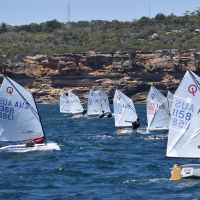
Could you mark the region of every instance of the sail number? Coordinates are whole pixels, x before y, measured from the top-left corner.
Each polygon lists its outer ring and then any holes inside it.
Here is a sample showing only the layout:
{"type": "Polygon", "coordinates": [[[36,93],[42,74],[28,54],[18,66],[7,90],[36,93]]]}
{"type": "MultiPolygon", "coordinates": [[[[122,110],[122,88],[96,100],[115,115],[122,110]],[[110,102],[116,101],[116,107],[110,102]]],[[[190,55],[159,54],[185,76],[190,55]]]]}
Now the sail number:
{"type": "Polygon", "coordinates": [[[131,105],[129,104],[118,104],[117,111],[118,114],[121,114],[123,110],[124,111],[126,109],[131,109],[131,105]]]}
{"type": "Polygon", "coordinates": [[[193,112],[194,112],[194,105],[192,104],[187,103],[183,101],[181,101],[177,99],[175,102],[173,111],[172,112],[172,116],[171,125],[174,126],[178,126],[179,128],[183,128],[187,126],[188,122],[191,120],[193,112]]]}
{"type": "Polygon", "coordinates": [[[9,120],[13,120],[14,118],[14,108],[6,106],[7,107],[1,106],[0,107],[0,118],[2,119],[9,120]]]}
{"type": "Polygon", "coordinates": [[[158,109],[164,109],[165,108],[164,104],[160,104],[153,102],[147,102],[147,111],[149,115],[154,115],[156,111],[156,109],[160,108],[158,109]]]}

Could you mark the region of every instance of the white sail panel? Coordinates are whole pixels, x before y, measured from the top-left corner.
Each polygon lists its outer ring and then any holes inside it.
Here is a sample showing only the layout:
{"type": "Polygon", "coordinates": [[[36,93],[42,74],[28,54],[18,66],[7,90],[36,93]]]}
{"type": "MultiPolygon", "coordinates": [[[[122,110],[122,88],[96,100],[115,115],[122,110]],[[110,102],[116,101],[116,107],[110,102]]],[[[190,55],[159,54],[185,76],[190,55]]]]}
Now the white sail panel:
{"type": "Polygon", "coordinates": [[[167,147],[167,151],[166,155],[169,157],[181,157],[196,158],[200,158],[200,78],[195,74],[192,71],[188,70],[184,76],[182,80],[173,97],[172,109],[172,113],[169,127],[169,131],[167,147]]]}
{"type": "Polygon", "coordinates": [[[110,109],[108,97],[102,90],[98,90],[96,91],[90,90],[88,98],[88,105],[87,114],[90,115],[101,115],[102,113],[103,110],[104,112],[105,113],[109,113],[111,112],[110,109]]]}
{"type": "Polygon", "coordinates": [[[88,98],[87,114],[88,115],[98,115],[102,114],[101,104],[100,102],[99,93],[95,91],[91,90],[90,90],[88,98]]]}
{"type": "Polygon", "coordinates": [[[115,126],[118,127],[130,127],[132,126],[132,122],[137,121],[137,113],[136,113],[134,105],[131,99],[129,98],[124,94],[121,91],[117,90],[116,89],[113,101],[114,111],[115,126]]]}
{"type": "Polygon", "coordinates": [[[70,111],[70,105],[71,107],[70,103],[71,104],[69,99],[68,96],[64,95],[66,94],[61,93],[59,101],[60,113],[68,113],[69,115],[70,111]]]}
{"type": "Polygon", "coordinates": [[[148,94],[147,101],[146,106],[147,104],[147,119],[148,125],[147,129],[149,130],[158,129],[168,129],[169,122],[170,118],[169,109],[168,105],[167,98],[162,94],[153,86],[152,85],[148,94]]]}
{"type": "Polygon", "coordinates": [[[68,91],[68,97],[71,103],[70,110],[71,113],[74,114],[82,113],[83,112],[83,108],[81,103],[79,97],[70,91],[69,93],[68,91]]]}
{"type": "Polygon", "coordinates": [[[108,96],[104,91],[100,90],[99,90],[97,91],[96,91],[99,95],[100,100],[101,104],[101,112],[104,111],[104,113],[110,113],[111,112],[109,103],[108,96]]]}
{"type": "Polygon", "coordinates": [[[44,136],[40,120],[36,106],[33,98],[30,92],[29,92],[21,86],[11,79],[7,77],[5,77],[1,86],[0,93],[0,141],[19,141],[37,138],[43,137],[44,136]]]}

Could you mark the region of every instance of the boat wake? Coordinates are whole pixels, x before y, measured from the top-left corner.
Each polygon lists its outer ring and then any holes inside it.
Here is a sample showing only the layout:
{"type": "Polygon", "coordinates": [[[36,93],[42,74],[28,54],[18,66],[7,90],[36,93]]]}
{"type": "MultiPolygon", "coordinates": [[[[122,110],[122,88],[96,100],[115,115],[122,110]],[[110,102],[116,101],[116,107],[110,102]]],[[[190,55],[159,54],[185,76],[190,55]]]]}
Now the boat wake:
{"type": "Polygon", "coordinates": [[[158,183],[165,182],[169,182],[169,179],[167,178],[161,177],[163,178],[159,177],[161,178],[157,177],[159,178],[144,178],[138,179],[140,178],[136,179],[126,180],[122,183],[125,184],[140,184],[149,183],[147,182],[152,183],[158,183]]]}
{"type": "Polygon", "coordinates": [[[128,128],[122,128],[124,129],[119,129],[114,133],[117,135],[121,135],[119,136],[124,135],[129,135],[136,134],[137,133],[135,129],[134,131],[131,127],[130,129],[128,128]]]}
{"type": "Polygon", "coordinates": [[[84,117],[83,114],[76,114],[71,117],[75,119],[83,118],[84,117]]]}
{"type": "Polygon", "coordinates": [[[93,136],[92,138],[97,139],[101,139],[106,140],[104,139],[109,139],[113,138],[113,136],[107,135],[95,135],[97,136],[93,136]]]}
{"type": "Polygon", "coordinates": [[[144,140],[148,141],[152,141],[150,140],[154,141],[161,140],[165,140],[167,137],[167,135],[151,135],[145,138],[144,139],[144,140]]]}

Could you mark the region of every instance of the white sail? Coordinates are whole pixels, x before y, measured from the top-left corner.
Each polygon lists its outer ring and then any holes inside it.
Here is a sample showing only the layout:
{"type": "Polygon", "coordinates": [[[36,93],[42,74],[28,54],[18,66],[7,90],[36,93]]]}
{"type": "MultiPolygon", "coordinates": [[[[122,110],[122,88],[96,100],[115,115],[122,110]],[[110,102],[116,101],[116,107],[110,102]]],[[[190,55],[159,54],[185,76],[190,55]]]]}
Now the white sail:
{"type": "Polygon", "coordinates": [[[166,155],[169,157],[181,157],[196,158],[200,158],[200,77],[199,77],[191,71],[189,69],[184,76],[182,80],[173,97],[172,109],[172,113],[169,127],[169,131],[167,147],[167,151],[166,155]]]}
{"type": "Polygon", "coordinates": [[[162,94],[153,86],[152,85],[148,94],[147,101],[147,119],[148,125],[147,130],[165,129],[169,129],[168,128],[170,117],[169,110],[167,98],[162,94]]]}
{"type": "Polygon", "coordinates": [[[137,113],[136,113],[134,105],[131,99],[129,98],[124,94],[121,91],[117,90],[116,89],[113,101],[114,112],[115,126],[118,127],[130,127],[132,126],[132,122],[137,121],[137,113]]]}
{"type": "Polygon", "coordinates": [[[11,79],[7,77],[5,77],[2,84],[0,91],[0,141],[19,141],[37,138],[43,137],[44,135],[41,124],[37,109],[33,98],[30,92],[29,92],[11,79]]]}
{"type": "Polygon", "coordinates": [[[167,98],[170,112],[171,114],[171,110],[173,98],[173,94],[169,91],[167,93],[167,98]]]}
{"type": "Polygon", "coordinates": [[[112,112],[110,110],[108,98],[107,96],[103,91],[99,90],[96,91],[90,90],[88,98],[88,103],[87,114],[90,115],[101,115],[103,110],[105,114],[106,113],[112,112]]]}
{"type": "Polygon", "coordinates": [[[69,90],[68,95],[69,101],[71,102],[70,107],[70,113],[75,114],[82,113],[84,109],[83,108],[81,103],[79,97],[70,91],[69,90]]]}
{"type": "Polygon", "coordinates": [[[104,113],[110,113],[111,112],[109,104],[108,96],[105,92],[101,90],[98,90],[96,91],[99,95],[101,106],[101,112],[104,111],[104,113]]]}
{"type": "Polygon", "coordinates": [[[88,104],[87,111],[87,115],[98,115],[102,114],[101,105],[99,95],[96,91],[90,90],[88,98],[88,104]]]}
{"type": "Polygon", "coordinates": [[[69,115],[70,111],[70,102],[68,96],[64,95],[66,94],[61,93],[59,101],[60,113],[68,113],[69,115]]]}

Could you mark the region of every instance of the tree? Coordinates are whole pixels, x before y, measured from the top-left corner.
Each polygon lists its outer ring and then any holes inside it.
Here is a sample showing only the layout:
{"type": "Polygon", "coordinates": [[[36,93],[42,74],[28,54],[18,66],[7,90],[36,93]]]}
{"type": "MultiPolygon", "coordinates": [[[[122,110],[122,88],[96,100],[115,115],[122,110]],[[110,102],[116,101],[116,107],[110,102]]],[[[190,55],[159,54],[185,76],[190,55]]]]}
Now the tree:
{"type": "Polygon", "coordinates": [[[166,18],[164,14],[160,13],[159,13],[155,16],[155,20],[160,22],[165,20],[165,18],[166,18]]]}
{"type": "Polygon", "coordinates": [[[6,23],[2,23],[0,27],[0,33],[4,33],[8,31],[8,28],[6,23]]]}

